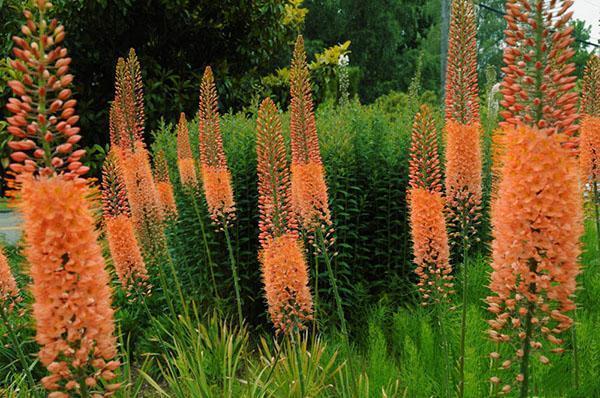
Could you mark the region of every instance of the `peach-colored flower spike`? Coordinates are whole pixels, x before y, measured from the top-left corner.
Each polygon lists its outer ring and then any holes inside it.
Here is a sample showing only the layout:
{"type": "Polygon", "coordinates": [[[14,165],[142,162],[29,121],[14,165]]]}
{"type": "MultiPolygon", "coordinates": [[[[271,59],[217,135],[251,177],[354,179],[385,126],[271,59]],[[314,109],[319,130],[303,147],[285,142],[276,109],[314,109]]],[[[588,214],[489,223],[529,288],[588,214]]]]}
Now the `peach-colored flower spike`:
{"type": "Polygon", "coordinates": [[[211,68],[207,66],[203,76],[200,89],[199,124],[199,136],[201,171],[207,205],[212,219],[217,225],[228,222],[235,217],[235,204],[231,176],[223,148],[218,108],[218,100],[215,82],[211,68]]]}
{"type": "Polygon", "coordinates": [[[293,234],[297,232],[296,218],[291,206],[290,175],[286,150],[282,133],[282,128],[276,105],[270,98],[266,98],[259,107],[257,121],[257,164],[258,176],[259,210],[260,215],[259,224],[260,233],[259,238],[263,248],[270,240],[287,233],[293,234]]]}
{"type": "Polygon", "coordinates": [[[290,92],[291,96],[290,113],[290,127],[292,158],[291,172],[292,176],[292,203],[302,228],[312,234],[319,228],[324,230],[324,235],[330,235],[333,231],[324,169],[321,158],[313,108],[312,91],[303,38],[300,34],[296,40],[290,73],[290,92]]]}
{"type": "Polygon", "coordinates": [[[446,88],[446,101],[445,105],[446,115],[446,120],[453,120],[464,125],[470,125],[474,123],[479,123],[479,105],[477,68],[476,21],[474,6],[472,0],[453,0],[452,5],[448,44],[448,54],[446,88]]]}
{"type": "MultiPolygon", "coordinates": [[[[561,334],[572,326],[573,321],[567,314],[576,308],[573,299],[579,267],[577,262],[580,251],[579,238],[582,232],[581,197],[579,192],[575,161],[561,145],[560,136],[547,136],[546,132],[526,126],[507,130],[506,151],[498,197],[492,207],[493,233],[494,237],[490,288],[494,295],[487,298],[488,310],[497,317],[490,321],[489,336],[496,342],[509,344],[516,349],[509,356],[500,360],[511,375],[495,378],[494,382],[509,390],[514,386],[525,386],[527,382],[527,369],[523,369],[522,358],[538,359],[543,365],[548,362],[548,352],[563,352],[561,334]]],[[[500,354],[492,352],[492,358],[500,359],[500,354]]]]}
{"type": "Polygon", "coordinates": [[[177,142],[178,166],[180,178],[182,185],[194,187],[198,185],[195,160],[194,160],[191,148],[189,136],[189,132],[186,118],[184,113],[182,111],[177,127],[177,142]]]}
{"type": "Polygon", "coordinates": [[[501,127],[515,126],[521,123],[536,127],[549,135],[557,133],[565,134],[566,145],[572,148],[577,144],[575,135],[579,128],[577,121],[579,117],[576,109],[578,98],[575,88],[576,84],[575,65],[570,61],[575,52],[571,46],[574,40],[572,36],[573,26],[568,25],[573,12],[568,10],[573,5],[573,0],[508,0],[506,6],[507,14],[505,18],[508,25],[505,31],[505,41],[507,46],[504,52],[504,77],[501,91],[505,98],[500,103],[504,109],[499,114],[504,118],[501,127]]]}
{"type": "Polygon", "coordinates": [[[452,245],[463,244],[472,245],[472,238],[476,236],[477,230],[481,215],[481,205],[482,191],[480,135],[480,129],[478,124],[464,125],[451,120],[446,123],[446,179],[445,183],[447,200],[449,237],[452,245]]]}
{"type": "Polygon", "coordinates": [[[135,235],[125,188],[122,175],[118,162],[118,155],[113,148],[107,157],[103,165],[102,193],[103,209],[107,238],[116,274],[123,287],[130,295],[134,293],[141,294],[149,290],[147,270],[135,235]]]}
{"type": "Polygon", "coordinates": [[[424,105],[420,107],[420,112],[415,115],[411,139],[410,157],[409,164],[409,184],[411,188],[423,188],[431,192],[441,192],[442,189],[440,165],[437,140],[437,131],[434,119],[428,106],[424,105]]]}
{"type": "MultiPolygon", "coordinates": [[[[90,193],[88,186],[77,180],[69,180],[62,175],[51,177],[41,176],[37,178],[24,176],[19,207],[23,215],[23,225],[27,244],[24,252],[31,267],[30,272],[33,282],[31,289],[34,298],[33,313],[36,323],[36,340],[40,346],[39,359],[51,374],[41,380],[45,388],[56,393],[48,396],[65,397],[80,391],[83,383],[92,391],[101,390],[100,379],[110,382],[115,376],[114,371],[120,364],[112,359],[117,355],[109,280],[95,230],[90,205],[86,199],[90,193]],[[85,381],[81,381],[81,374],[85,374],[85,381]]],[[[118,386],[108,385],[107,393],[118,386]]]]}
{"type": "Polygon", "coordinates": [[[289,333],[304,329],[306,322],[312,319],[312,298],[308,283],[308,273],[304,247],[295,234],[286,233],[270,241],[260,253],[260,259],[262,266],[262,271],[270,317],[278,333],[289,333]]]}
{"type": "Polygon", "coordinates": [[[168,165],[164,151],[161,150],[156,153],[154,161],[155,165],[155,182],[163,212],[168,218],[172,219],[177,216],[177,208],[174,195],[173,187],[169,175],[168,165]]]}
{"type": "Polygon", "coordinates": [[[580,165],[583,178],[585,182],[590,182],[596,185],[591,189],[600,189],[600,156],[600,57],[596,55],[592,55],[586,66],[583,80],[582,101],[582,109],[583,117],[580,140],[580,165]]]}
{"type": "Polygon", "coordinates": [[[257,120],[257,159],[259,202],[259,238],[261,245],[259,256],[261,262],[269,313],[278,333],[286,333],[303,329],[305,321],[311,318],[312,311],[312,298],[308,284],[308,270],[303,248],[298,239],[296,220],[291,204],[290,178],[286,151],[282,134],[282,128],[276,105],[271,99],[267,98],[260,105],[257,120]]]}
{"type": "Polygon", "coordinates": [[[443,199],[440,192],[428,190],[422,187],[415,187],[410,190],[411,205],[410,209],[410,221],[413,244],[414,261],[417,267],[415,273],[419,276],[418,289],[421,294],[423,306],[445,302],[449,302],[449,295],[453,293],[453,283],[452,268],[449,262],[449,249],[443,210],[444,206],[443,199]]]}
{"type": "Polygon", "coordinates": [[[64,27],[54,19],[48,23],[45,16],[46,4],[40,3],[39,9],[32,11],[23,11],[27,21],[22,28],[22,37],[13,36],[15,59],[10,60],[10,65],[21,78],[7,82],[13,94],[6,107],[14,115],[6,119],[9,124],[7,129],[15,138],[8,144],[12,151],[10,168],[17,173],[33,173],[44,175],[64,174],[66,178],[74,178],[84,174],[90,169],[79,161],[86,151],[74,149],[80,138],[80,128],[76,126],[79,118],[75,111],[76,100],[72,99],[71,89],[73,77],[68,71],[71,58],[67,57],[67,49],[60,45],[65,36],[64,27]]]}
{"type": "Polygon", "coordinates": [[[18,287],[10,268],[8,260],[4,252],[4,249],[0,247],[0,305],[4,310],[11,311],[16,303],[20,302],[21,300],[18,287]]]}

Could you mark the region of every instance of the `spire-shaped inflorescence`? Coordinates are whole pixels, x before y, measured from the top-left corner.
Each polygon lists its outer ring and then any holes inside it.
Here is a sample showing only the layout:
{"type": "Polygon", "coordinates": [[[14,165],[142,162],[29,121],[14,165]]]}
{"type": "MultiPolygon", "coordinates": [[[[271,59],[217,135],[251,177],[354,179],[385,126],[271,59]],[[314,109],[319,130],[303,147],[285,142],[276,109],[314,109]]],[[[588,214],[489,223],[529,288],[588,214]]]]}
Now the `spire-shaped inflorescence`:
{"type": "Polygon", "coordinates": [[[579,116],[576,109],[578,98],[576,87],[575,65],[570,61],[575,52],[571,46],[574,40],[572,36],[573,26],[569,24],[572,14],[570,10],[573,0],[508,0],[506,6],[506,20],[508,25],[505,31],[505,41],[507,45],[504,51],[504,77],[501,91],[505,98],[500,102],[503,109],[499,114],[504,118],[501,127],[515,126],[520,123],[540,129],[547,135],[558,133],[564,134],[563,140],[568,142],[568,147],[576,147],[575,135],[579,128],[577,121],[579,116]]]}
{"type": "Polygon", "coordinates": [[[259,207],[260,218],[259,222],[261,249],[259,255],[261,263],[266,296],[272,321],[278,333],[288,333],[304,329],[306,321],[310,319],[312,314],[312,299],[308,283],[308,269],[303,247],[298,238],[295,216],[292,209],[289,171],[281,124],[277,108],[271,99],[267,98],[262,103],[258,111],[257,126],[257,148],[259,207]]]}
{"type": "Polygon", "coordinates": [[[84,174],[90,169],[79,161],[86,152],[75,148],[80,139],[80,128],[76,126],[79,118],[75,110],[76,100],[71,98],[73,75],[68,73],[71,60],[67,55],[67,49],[60,46],[65,36],[64,27],[54,19],[48,22],[45,16],[45,4],[37,11],[25,10],[26,23],[22,28],[23,37],[13,36],[14,45],[13,52],[16,58],[9,61],[19,79],[7,82],[13,94],[6,107],[14,115],[6,119],[9,124],[7,130],[15,138],[7,144],[13,150],[10,156],[12,161],[10,168],[17,173],[25,172],[47,176],[63,174],[65,178],[73,178],[84,174]]]}
{"type": "Polygon", "coordinates": [[[104,161],[102,175],[102,195],[104,219],[108,244],[116,273],[123,287],[133,299],[149,290],[147,270],[136,238],[127,197],[126,189],[118,161],[118,155],[113,148],[104,161]]]}
{"type": "Polygon", "coordinates": [[[412,130],[411,141],[409,167],[409,184],[411,188],[422,188],[431,192],[441,192],[442,189],[440,163],[437,143],[438,137],[434,119],[430,110],[425,104],[415,116],[412,130]]]}
{"type": "Polygon", "coordinates": [[[205,195],[211,218],[218,225],[227,223],[235,217],[235,204],[231,176],[223,148],[218,108],[218,100],[215,82],[211,68],[207,66],[203,76],[200,89],[199,124],[199,137],[201,169],[205,195]]]}
{"type": "Polygon", "coordinates": [[[446,84],[446,120],[453,120],[464,125],[479,124],[479,103],[477,73],[476,17],[472,0],[452,0],[451,18],[449,31],[447,73],[446,84]]]}
{"type": "Polygon", "coordinates": [[[295,46],[290,73],[290,92],[291,96],[290,115],[290,127],[292,158],[291,172],[292,176],[292,203],[302,229],[313,236],[318,228],[324,236],[332,234],[332,225],[328,199],[327,187],[325,179],[325,172],[321,158],[313,108],[312,91],[308,67],[305,54],[303,36],[298,36],[295,46]]]}

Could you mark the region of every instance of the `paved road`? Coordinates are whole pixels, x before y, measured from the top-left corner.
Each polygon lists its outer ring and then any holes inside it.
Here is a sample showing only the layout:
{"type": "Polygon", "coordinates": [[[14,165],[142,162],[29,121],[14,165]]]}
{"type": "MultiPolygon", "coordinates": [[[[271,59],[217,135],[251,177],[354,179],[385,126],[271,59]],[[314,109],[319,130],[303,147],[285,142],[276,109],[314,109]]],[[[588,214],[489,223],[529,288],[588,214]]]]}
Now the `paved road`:
{"type": "Polygon", "coordinates": [[[20,226],[21,222],[20,218],[17,213],[13,212],[4,212],[0,214],[0,241],[6,242],[8,244],[13,245],[17,243],[21,236],[21,231],[20,226]]]}

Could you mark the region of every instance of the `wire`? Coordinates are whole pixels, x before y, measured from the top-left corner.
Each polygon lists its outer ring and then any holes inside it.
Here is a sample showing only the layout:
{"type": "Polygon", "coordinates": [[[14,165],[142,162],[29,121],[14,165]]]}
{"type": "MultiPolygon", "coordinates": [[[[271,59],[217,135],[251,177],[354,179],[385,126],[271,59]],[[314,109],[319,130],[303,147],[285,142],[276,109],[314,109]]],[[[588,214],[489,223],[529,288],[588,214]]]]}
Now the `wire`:
{"type": "MultiPolygon", "coordinates": [[[[483,4],[479,2],[475,3],[480,7],[484,9],[495,13],[503,16],[507,15],[506,12],[496,9],[485,4],[483,4]]],[[[591,46],[598,48],[600,48],[600,45],[587,41],[582,40],[575,38],[575,41],[586,45],[591,46]]]]}

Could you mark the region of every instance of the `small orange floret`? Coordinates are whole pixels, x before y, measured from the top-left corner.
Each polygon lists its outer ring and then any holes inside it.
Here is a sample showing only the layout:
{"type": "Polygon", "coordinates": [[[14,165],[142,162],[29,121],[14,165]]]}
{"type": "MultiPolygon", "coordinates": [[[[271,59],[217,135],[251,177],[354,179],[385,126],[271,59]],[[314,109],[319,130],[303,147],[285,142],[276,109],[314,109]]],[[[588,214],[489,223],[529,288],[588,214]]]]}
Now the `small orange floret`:
{"type": "Polygon", "coordinates": [[[20,301],[19,290],[16,282],[11,270],[3,249],[0,247],[0,306],[9,311],[13,308],[16,302],[20,301]]]}
{"type": "Polygon", "coordinates": [[[419,290],[422,296],[422,305],[435,304],[448,301],[448,295],[452,293],[453,283],[452,268],[449,263],[449,249],[443,210],[444,210],[443,200],[439,192],[431,192],[423,188],[412,188],[410,194],[411,199],[410,214],[410,221],[413,244],[414,261],[417,267],[415,271],[419,278],[419,290]]]}
{"type": "Polygon", "coordinates": [[[481,214],[481,164],[480,129],[478,124],[464,125],[449,119],[446,125],[446,191],[448,215],[448,222],[451,244],[458,244],[461,239],[467,240],[475,235],[481,214]]]}
{"type": "Polygon", "coordinates": [[[312,298],[308,283],[308,273],[306,260],[303,247],[295,235],[287,234],[276,238],[269,243],[260,254],[266,296],[269,308],[269,314],[277,332],[288,333],[304,329],[304,323],[312,318],[312,298]]]}
{"type": "Polygon", "coordinates": [[[131,218],[126,215],[120,215],[116,217],[106,219],[106,233],[110,251],[116,273],[123,287],[130,294],[134,293],[141,294],[148,290],[147,282],[148,278],[146,267],[139,247],[135,235],[131,218]]]}
{"type": "Polygon", "coordinates": [[[24,253],[31,267],[30,272],[33,282],[31,290],[34,299],[33,314],[36,325],[36,340],[40,346],[39,359],[51,374],[41,381],[48,390],[68,393],[68,387],[81,381],[81,372],[87,377],[109,381],[115,377],[113,371],[120,365],[112,359],[117,355],[109,278],[97,239],[97,234],[90,204],[87,200],[91,191],[83,180],[69,180],[61,175],[51,178],[26,176],[23,180],[19,208],[23,217],[23,226],[26,242],[24,253]]]}
{"type": "Polygon", "coordinates": [[[204,165],[202,167],[202,177],[204,185],[204,190],[207,204],[210,215],[214,223],[218,225],[229,221],[235,218],[235,203],[233,195],[231,176],[228,169],[222,169],[204,165]]]}
{"type": "MultiPolygon", "coordinates": [[[[492,207],[493,241],[492,270],[490,288],[494,294],[486,299],[491,312],[496,315],[496,319],[489,322],[492,328],[489,334],[495,341],[514,343],[521,349],[528,319],[532,322],[531,348],[539,353],[543,349],[549,351],[561,341],[554,336],[570,328],[574,321],[566,314],[576,308],[572,298],[576,288],[576,277],[579,272],[578,257],[580,253],[579,239],[582,232],[581,197],[576,176],[576,162],[562,146],[558,135],[547,136],[545,131],[522,126],[517,129],[509,129],[506,133],[506,149],[498,195],[492,207]]],[[[523,354],[515,352],[516,357],[523,354]]]]}

